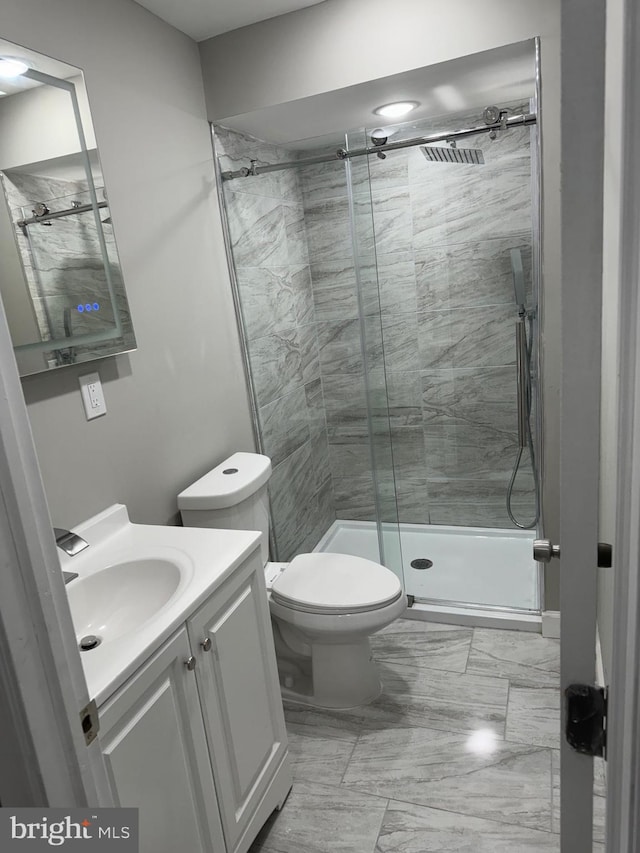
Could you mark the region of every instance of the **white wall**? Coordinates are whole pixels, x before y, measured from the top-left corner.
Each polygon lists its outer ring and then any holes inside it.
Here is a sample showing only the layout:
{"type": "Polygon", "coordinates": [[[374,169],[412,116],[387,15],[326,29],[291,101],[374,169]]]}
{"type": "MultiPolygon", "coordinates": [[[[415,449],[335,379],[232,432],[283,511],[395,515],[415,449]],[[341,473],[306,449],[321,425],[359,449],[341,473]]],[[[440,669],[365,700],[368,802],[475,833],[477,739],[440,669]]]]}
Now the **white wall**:
{"type": "Polygon", "coordinates": [[[71,367],[22,381],[53,522],[68,527],[116,501],[127,503],[134,521],[164,523],[176,513],[175,493],[235,449],[253,449],[249,415],[213,179],[212,160],[197,46],[191,41],[130,0],[88,4],[85,0],[3,0],[0,36],[80,67],[84,72],[139,349],[133,354],[96,362],[103,380],[108,412],[105,417],[85,422],[76,378],[95,366],[71,367]]]}
{"type": "Polygon", "coordinates": [[[607,0],[605,106],[605,141],[603,203],[603,286],[602,331],[601,418],[599,540],[614,544],[614,568],[598,570],[598,627],[602,651],[605,679],[610,678],[613,640],[613,607],[615,560],[617,549],[615,545],[617,480],[616,475],[618,415],[619,367],[618,353],[619,337],[620,240],[621,218],[620,200],[621,195],[623,100],[623,57],[624,35],[623,3],[619,0],[607,0]]]}
{"type": "MultiPolygon", "coordinates": [[[[542,99],[544,198],[543,262],[545,282],[542,330],[545,359],[543,379],[544,411],[544,479],[545,535],[557,542],[559,534],[559,498],[560,235],[560,0],[458,0],[454,3],[429,0],[328,0],[322,4],[239,29],[200,43],[208,113],[215,120],[383,77],[537,36],[541,37],[543,94],[542,99]]],[[[546,605],[549,610],[559,608],[559,577],[556,565],[546,569],[546,605]]]]}

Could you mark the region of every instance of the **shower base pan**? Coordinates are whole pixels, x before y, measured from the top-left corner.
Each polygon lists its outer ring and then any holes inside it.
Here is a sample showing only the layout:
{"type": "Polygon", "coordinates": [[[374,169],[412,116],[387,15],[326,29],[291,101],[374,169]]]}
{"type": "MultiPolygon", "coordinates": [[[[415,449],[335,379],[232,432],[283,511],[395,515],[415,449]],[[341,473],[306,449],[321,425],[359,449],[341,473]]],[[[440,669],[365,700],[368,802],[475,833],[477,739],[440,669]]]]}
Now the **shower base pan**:
{"type": "MultiPolygon", "coordinates": [[[[382,532],[386,564],[398,574],[401,565],[406,594],[414,597],[414,604],[406,611],[406,617],[455,624],[504,628],[537,632],[541,631],[541,582],[539,569],[532,556],[533,531],[409,524],[384,526],[382,532]],[[416,561],[417,566],[431,565],[427,568],[414,568],[411,564],[416,561]]],[[[380,554],[376,523],[338,520],[331,525],[314,550],[344,553],[380,561],[380,554]]]]}

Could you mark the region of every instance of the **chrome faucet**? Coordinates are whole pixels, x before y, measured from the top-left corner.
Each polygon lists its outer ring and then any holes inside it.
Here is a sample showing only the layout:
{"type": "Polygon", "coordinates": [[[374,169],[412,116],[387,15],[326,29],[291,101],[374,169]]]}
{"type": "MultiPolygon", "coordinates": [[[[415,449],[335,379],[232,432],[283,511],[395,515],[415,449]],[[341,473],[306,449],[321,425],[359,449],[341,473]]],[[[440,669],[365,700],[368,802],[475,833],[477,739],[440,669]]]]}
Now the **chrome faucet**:
{"type": "Polygon", "coordinates": [[[81,551],[88,547],[89,543],[73,532],[64,529],[54,528],[53,532],[55,536],[57,545],[70,556],[74,556],[81,551]]]}
{"type": "MultiPolygon", "coordinates": [[[[73,532],[55,527],[53,531],[55,536],[57,545],[70,556],[74,556],[84,549],[88,547],[89,543],[73,532]]],[[[63,570],[63,577],[65,585],[77,577],[79,573],[73,572],[68,572],[63,570]]]]}

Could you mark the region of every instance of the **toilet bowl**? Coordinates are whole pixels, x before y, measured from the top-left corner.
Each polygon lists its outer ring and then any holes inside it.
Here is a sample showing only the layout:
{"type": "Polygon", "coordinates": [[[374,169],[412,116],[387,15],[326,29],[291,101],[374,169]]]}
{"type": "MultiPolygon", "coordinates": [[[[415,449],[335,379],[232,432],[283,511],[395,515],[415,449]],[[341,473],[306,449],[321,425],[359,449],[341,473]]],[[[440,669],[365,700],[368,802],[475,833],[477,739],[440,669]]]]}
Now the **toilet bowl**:
{"type": "Polygon", "coordinates": [[[268,502],[266,485],[272,469],[269,458],[260,454],[236,453],[177,496],[184,526],[254,529],[261,531],[261,545],[277,660],[283,697],[295,702],[325,708],[349,708],[370,702],[380,694],[381,686],[378,671],[371,654],[369,637],[402,615],[407,604],[399,579],[382,565],[369,560],[344,554],[324,553],[299,554],[289,563],[269,563],[268,558],[268,502]]]}

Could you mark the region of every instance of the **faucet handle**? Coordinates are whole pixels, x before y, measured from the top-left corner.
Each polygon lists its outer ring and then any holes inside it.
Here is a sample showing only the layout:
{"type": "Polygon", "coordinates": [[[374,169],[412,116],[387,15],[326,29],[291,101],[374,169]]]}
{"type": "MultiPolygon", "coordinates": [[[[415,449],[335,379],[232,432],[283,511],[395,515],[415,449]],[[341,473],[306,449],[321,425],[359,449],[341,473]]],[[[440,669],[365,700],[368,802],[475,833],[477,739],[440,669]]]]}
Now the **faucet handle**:
{"type": "Polygon", "coordinates": [[[54,527],[53,531],[55,536],[57,545],[70,556],[74,556],[84,549],[88,547],[89,543],[73,532],[63,529],[54,527]]]}

